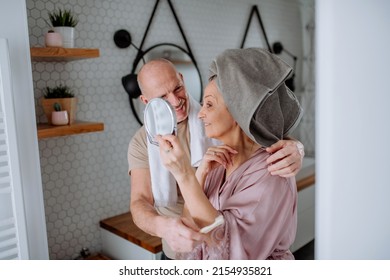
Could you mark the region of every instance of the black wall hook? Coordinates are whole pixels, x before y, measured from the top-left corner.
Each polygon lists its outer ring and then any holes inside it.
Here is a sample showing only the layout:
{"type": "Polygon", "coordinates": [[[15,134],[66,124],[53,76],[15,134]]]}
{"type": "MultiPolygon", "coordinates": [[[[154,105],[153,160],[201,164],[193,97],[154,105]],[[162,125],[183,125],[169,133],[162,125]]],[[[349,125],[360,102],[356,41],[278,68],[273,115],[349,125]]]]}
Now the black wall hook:
{"type": "Polygon", "coordinates": [[[132,43],[132,39],[130,33],[126,30],[122,29],[117,31],[116,31],[113,38],[115,43],[118,48],[125,48],[129,47],[132,43]]]}

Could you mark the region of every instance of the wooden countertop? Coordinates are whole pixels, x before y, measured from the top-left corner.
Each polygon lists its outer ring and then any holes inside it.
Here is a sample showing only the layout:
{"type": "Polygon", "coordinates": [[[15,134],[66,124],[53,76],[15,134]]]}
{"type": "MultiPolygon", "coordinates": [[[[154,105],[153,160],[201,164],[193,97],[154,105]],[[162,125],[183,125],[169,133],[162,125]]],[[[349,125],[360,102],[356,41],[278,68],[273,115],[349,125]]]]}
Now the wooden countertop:
{"type": "Polygon", "coordinates": [[[313,174],[311,175],[301,179],[296,182],[297,186],[297,190],[300,191],[308,187],[313,184],[315,184],[315,174],[313,174]]]}
{"type": "Polygon", "coordinates": [[[100,227],[105,229],[133,243],[155,254],[160,252],[162,249],[161,238],[149,235],[136,226],[134,223],[130,211],[116,216],[105,219],[100,222],[100,227]]]}

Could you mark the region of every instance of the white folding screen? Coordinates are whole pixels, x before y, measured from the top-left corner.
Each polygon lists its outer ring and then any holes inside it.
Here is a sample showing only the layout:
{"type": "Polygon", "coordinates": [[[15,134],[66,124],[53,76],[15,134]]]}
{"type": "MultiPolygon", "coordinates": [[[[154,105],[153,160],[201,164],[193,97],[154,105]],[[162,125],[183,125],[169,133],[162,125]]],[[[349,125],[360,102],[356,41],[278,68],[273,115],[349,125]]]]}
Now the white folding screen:
{"type": "Polygon", "coordinates": [[[11,75],[7,41],[6,39],[0,38],[0,260],[15,259],[28,259],[28,254],[27,237],[21,183],[19,160],[15,127],[15,121],[11,81],[11,75]]]}

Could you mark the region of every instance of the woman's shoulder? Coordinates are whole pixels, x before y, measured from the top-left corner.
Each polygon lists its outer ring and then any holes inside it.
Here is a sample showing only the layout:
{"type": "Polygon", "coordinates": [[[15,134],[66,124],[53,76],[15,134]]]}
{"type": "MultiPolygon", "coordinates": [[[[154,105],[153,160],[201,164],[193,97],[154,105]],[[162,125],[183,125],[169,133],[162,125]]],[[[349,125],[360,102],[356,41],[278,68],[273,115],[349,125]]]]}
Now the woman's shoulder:
{"type": "Polygon", "coordinates": [[[245,175],[249,175],[248,174],[261,172],[268,169],[267,158],[271,155],[265,151],[265,150],[261,148],[256,151],[253,154],[248,160],[243,163],[240,167],[245,175]]]}
{"type": "Polygon", "coordinates": [[[248,161],[243,164],[242,168],[243,168],[239,179],[247,185],[290,185],[295,184],[295,178],[287,178],[271,174],[268,170],[267,158],[271,155],[264,150],[258,150],[248,161]]]}

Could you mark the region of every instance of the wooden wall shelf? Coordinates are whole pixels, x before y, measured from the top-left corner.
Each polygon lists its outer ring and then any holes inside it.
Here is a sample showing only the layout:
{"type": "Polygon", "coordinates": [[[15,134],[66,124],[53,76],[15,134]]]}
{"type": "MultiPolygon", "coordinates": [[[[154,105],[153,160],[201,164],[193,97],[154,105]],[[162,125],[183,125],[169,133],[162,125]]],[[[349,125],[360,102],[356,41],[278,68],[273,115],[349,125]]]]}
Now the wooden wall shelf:
{"type": "Polygon", "coordinates": [[[73,48],[55,48],[51,47],[47,48],[39,47],[30,48],[30,50],[32,61],[45,61],[49,62],[62,61],[69,61],[82,59],[95,58],[100,56],[99,49],[95,49],[73,48]]]}
{"type": "Polygon", "coordinates": [[[46,138],[62,136],[72,135],[85,133],[103,131],[104,129],[104,124],[97,122],[89,122],[77,121],[71,125],[57,126],[46,124],[37,124],[38,130],[38,139],[42,139],[46,138]]]}

